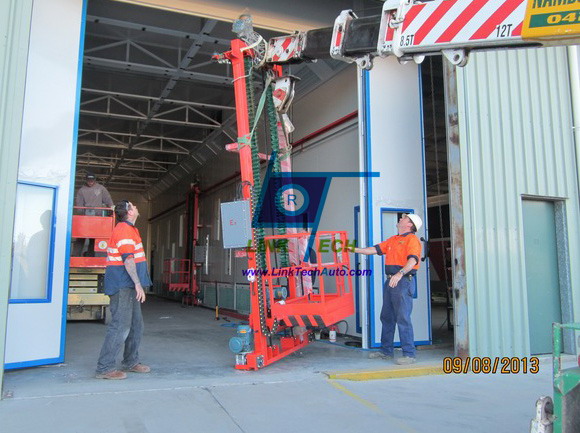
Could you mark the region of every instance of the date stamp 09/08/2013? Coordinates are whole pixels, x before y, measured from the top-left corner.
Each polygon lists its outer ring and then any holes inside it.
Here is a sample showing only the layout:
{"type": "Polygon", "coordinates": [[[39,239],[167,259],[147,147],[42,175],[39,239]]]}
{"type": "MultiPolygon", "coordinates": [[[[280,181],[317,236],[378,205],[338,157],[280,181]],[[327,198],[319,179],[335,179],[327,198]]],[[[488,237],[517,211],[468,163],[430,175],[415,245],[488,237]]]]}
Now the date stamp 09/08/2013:
{"type": "Polygon", "coordinates": [[[443,372],[446,374],[466,374],[470,372],[476,374],[529,374],[537,374],[539,371],[539,359],[536,357],[524,357],[520,358],[516,357],[497,357],[493,358],[487,357],[468,357],[464,358],[456,357],[447,357],[443,359],[443,372]]]}

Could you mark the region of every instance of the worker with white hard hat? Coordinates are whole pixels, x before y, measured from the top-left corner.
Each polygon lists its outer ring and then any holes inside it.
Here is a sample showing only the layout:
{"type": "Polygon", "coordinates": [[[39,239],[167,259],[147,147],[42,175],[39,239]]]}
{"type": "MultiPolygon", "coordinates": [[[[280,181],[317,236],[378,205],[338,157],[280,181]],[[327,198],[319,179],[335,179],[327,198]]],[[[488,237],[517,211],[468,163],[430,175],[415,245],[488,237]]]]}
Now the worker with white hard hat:
{"type": "Polygon", "coordinates": [[[385,256],[385,270],[387,278],[383,290],[383,304],[380,317],[382,323],[381,346],[380,351],[371,354],[369,358],[393,359],[394,348],[393,344],[394,340],[395,326],[398,327],[403,356],[397,359],[397,363],[402,365],[414,363],[416,354],[411,316],[414,290],[413,277],[419,268],[422,247],[419,239],[415,234],[422,226],[422,219],[417,214],[403,214],[397,224],[398,234],[372,247],[362,248],[354,248],[354,252],[367,255],[372,255],[376,254],[385,256]]]}

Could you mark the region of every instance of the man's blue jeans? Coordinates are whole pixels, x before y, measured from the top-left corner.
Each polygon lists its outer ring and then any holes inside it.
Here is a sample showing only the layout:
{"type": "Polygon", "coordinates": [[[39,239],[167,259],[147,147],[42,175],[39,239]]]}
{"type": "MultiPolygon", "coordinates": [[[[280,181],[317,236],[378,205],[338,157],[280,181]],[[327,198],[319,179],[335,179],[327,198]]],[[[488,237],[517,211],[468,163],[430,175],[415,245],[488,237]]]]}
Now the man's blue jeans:
{"type": "Polygon", "coordinates": [[[122,347],[124,346],[124,351],[122,365],[123,369],[129,369],[139,363],[139,354],[138,352],[143,332],[143,321],[140,302],[136,298],[136,292],[134,288],[123,288],[117,293],[110,296],[110,311],[112,318],[108,326],[106,336],[100,354],[97,366],[97,374],[107,373],[116,369],[116,359],[122,347]]]}
{"type": "Polygon", "coordinates": [[[387,278],[383,290],[383,304],[380,317],[382,323],[381,346],[381,351],[388,355],[393,355],[393,343],[396,324],[398,327],[402,350],[404,356],[415,357],[415,352],[413,328],[411,320],[411,315],[413,303],[413,292],[414,288],[413,281],[405,275],[399,282],[395,288],[389,287],[390,278],[387,278]]]}

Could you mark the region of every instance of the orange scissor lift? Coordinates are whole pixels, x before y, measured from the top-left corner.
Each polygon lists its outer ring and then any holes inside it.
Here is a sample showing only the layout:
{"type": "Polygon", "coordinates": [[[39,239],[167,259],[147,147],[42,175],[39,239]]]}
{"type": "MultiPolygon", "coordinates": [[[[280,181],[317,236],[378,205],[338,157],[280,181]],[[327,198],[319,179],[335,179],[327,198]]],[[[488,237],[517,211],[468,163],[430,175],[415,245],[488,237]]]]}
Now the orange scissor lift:
{"type": "Polygon", "coordinates": [[[196,259],[196,249],[200,248],[198,244],[199,230],[199,195],[201,191],[198,186],[192,186],[186,197],[186,207],[187,211],[186,216],[187,221],[191,221],[191,234],[188,230],[184,235],[184,239],[186,247],[186,259],[170,258],[164,260],[163,265],[163,287],[166,291],[181,293],[182,295],[181,299],[182,305],[198,305],[201,303],[200,294],[200,288],[198,282],[198,272],[201,267],[202,261],[196,259]]]}
{"type": "Polygon", "coordinates": [[[67,320],[105,320],[109,299],[104,293],[104,275],[106,266],[108,242],[115,224],[114,212],[109,208],[98,208],[74,207],[73,211],[80,214],[73,214],[72,221],[72,235],[73,241],[80,239],[94,239],[94,251],[88,251],[92,256],[75,255],[75,247],[71,252],[70,265],[67,316],[67,320]],[[90,212],[96,215],[86,215],[90,212]]]}
{"type": "Polygon", "coordinates": [[[272,316],[276,318],[282,325],[290,326],[313,327],[325,328],[334,324],[354,313],[352,301],[352,282],[349,274],[350,266],[349,254],[340,248],[332,248],[327,251],[321,244],[334,245],[345,245],[347,241],[347,232],[321,231],[316,233],[314,241],[316,260],[302,263],[285,268],[275,267],[273,261],[272,241],[286,240],[290,242],[294,240],[307,242],[311,233],[303,233],[267,236],[266,257],[267,269],[271,270],[264,278],[266,292],[271,305],[272,316]],[[318,285],[312,289],[306,289],[303,284],[299,283],[302,277],[308,277],[318,281],[318,285]],[[286,287],[286,297],[281,301],[276,301],[276,290],[286,287]],[[326,258],[327,252],[330,257],[326,258]]]}
{"type": "MultiPolygon", "coordinates": [[[[300,250],[298,244],[307,245],[310,232],[266,236],[263,240],[267,247],[260,249],[257,245],[259,240],[253,230],[252,242],[253,248],[248,251],[248,269],[258,270],[255,278],[247,278],[250,282],[251,311],[249,315],[249,325],[238,327],[238,335],[230,340],[230,349],[236,353],[236,368],[243,370],[256,370],[272,363],[308,345],[312,339],[314,330],[331,326],[354,313],[354,307],[351,277],[347,275],[350,269],[349,254],[335,251],[329,259],[321,251],[320,245],[323,240],[339,240],[346,246],[346,232],[318,232],[312,245],[317,259],[315,264],[303,261],[302,257],[285,267],[275,267],[277,252],[270,247],[270,241],[284,241],[300,250]],[[304,278],[311,278],[308,273],[320,273],[316,278],[319,286],[304,284],[304,278]],[[265,254],[266,269],[258,269],[258,262],[264,263],[263,257],[258,259],[258,254],[265,254]],[[322,275],[332,270],[345,272],[334,272],[334,276],[322,275]]],[[[238,142],[228,146],[229,151],[234,146],[240,157],[242,193],[244,199],[250,202],[252,216],[255,210],[252,199],[252,189],[255,185],[251,144],[247,145],[251,138],[251,129],[248,111],[247,74],[245,67],[245,58],[254,56],[254,52],[243,40],[236,39],[231,42],[231,50],[214,58],[231,63],[234,77],[238,142]]],[[[275,67],[269,72],[281,76],[281,68],[275,67]]]]}

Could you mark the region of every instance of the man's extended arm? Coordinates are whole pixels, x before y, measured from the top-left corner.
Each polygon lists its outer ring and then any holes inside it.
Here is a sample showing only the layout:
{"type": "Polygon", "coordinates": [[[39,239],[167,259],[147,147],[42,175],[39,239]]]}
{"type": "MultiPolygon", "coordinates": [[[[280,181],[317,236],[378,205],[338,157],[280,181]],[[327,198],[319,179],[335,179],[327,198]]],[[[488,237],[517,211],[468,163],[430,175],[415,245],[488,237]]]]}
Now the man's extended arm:
{"type": "Polygon", "coordinates": [[[135,262],[133,256],[125,258],[124,265],[132,281],[134,282],[136,291],[137,292],[136,297],[137,300],[142,303],[145,301],[146,296],[138,276],[135,262]]]}
{"type": "Polygon", "coordinates": [[[355,246],[354,250],[350,250],[353,251],[355,253],[357,253],[367,255],[375,255],[377,254],[377,250],[375,247],[357,248],[355,246]]]}

